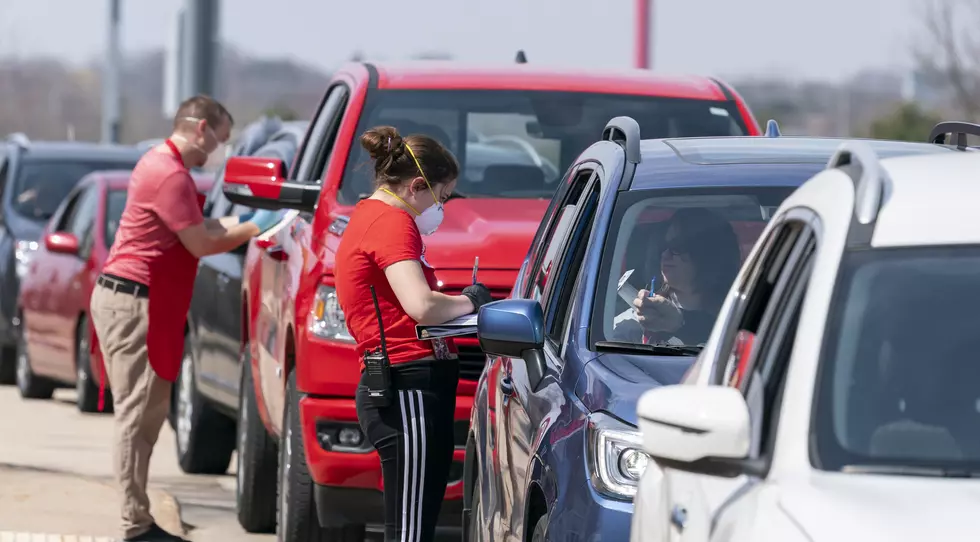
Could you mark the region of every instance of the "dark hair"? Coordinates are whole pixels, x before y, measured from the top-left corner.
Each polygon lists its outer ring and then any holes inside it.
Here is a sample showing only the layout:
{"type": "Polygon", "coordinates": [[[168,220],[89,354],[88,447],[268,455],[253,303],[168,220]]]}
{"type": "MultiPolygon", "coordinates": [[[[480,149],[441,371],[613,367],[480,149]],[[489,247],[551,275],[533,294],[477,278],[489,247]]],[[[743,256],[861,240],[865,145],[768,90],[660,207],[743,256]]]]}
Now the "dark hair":
{"type": "Polygon", "coordinates": [[[191,117],[205,120],[210,127],[215,130],[226,119],[230,127],[234,122],[232,116],[222,104],[209,96],[202,94],[189,98],[180,104],[174,118],[174,128],[187,117],[191,117]]]}
{"type": "Polygon", "coordinates": [[[396,186],[405,181],[419,176],[419,166],[430,184],[435,185],[449,182],[457,178],[459,173],[459,165],[454,155],[435,139],[420,133],[402,137],[393,126],[379,126],[367,130],[360,138],[360,143],[374,161],[375,181],[378,186],[386,184],[396,186]],[[412,152],[418,161],[418,166],[412,156],[412,152]],[[411,147],[411,154],[406,147],[411,147]]]}
{"type": "MultiPolygon", "coordinates": [[[[668,229],[674,225],[678,231],[678,238],[684,244],[688,255],[695,268],[695,284],[709,306],[720,306],[728,292],[741,264],[741,253],[737,237],[729,222],[710,210],[703,208],[686,208],[677,210],[668,221],[668,229]]],[[[661,292],[669,292],[669,284],[665,284],[661,292]]]]}

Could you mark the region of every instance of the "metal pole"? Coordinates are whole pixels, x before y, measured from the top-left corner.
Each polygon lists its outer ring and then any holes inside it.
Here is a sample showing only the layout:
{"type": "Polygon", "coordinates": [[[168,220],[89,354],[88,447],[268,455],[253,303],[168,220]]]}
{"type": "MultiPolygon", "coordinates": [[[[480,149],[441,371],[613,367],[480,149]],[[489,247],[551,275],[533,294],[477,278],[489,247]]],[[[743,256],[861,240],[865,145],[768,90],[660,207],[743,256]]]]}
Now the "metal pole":
{"type": "Polygon", "coordinates": [[[107,46],[102,85],[103,96],[102,113],[102,141],[108,143],[118,143],[120,139],[120,77],[121,61],[120,38],[120,0],[109,0],[109,18],[108,23],[107,46]]]}
{"type": "Polygon", "coordinates": [[[198,94],[215,95],[216,87],[219,40],[219,0],[187,0],[184,23],[184,36],[185,42],[183,60],[184,84],[183,99],[198,94]]]}
{"type": "Polygon", "coordinates": [[[635,0],[634,9],[634,67],[641,69],[650,69],[652,56],[651,52],[652,36],[653,0],[635,0]]]}

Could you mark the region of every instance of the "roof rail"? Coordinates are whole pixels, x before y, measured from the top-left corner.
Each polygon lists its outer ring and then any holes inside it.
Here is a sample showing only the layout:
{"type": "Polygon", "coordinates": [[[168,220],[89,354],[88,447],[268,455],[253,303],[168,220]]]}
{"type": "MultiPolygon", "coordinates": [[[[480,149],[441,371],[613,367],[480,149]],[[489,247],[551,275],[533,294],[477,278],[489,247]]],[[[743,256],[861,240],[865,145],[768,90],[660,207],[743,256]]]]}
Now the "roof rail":
{"type": "Polygon", "coordinates": [[[519,64],[526,64],[527,62],[527,58],[525,53],[524,50],[518,50],[516,54],[515,62],[519,64]]]}
{"type": "Polygon", "coordinates": [[[601,139],[605,141],[612,141],[618,143],[623,146],[626,152],[626,157],[628,161],[634,164],[639,164],[641,160],[640,155],[640,129],[638,123],[630,117],[626,116],[620,116],[614,118],[609,121],[603,130],[601,139]]]}
{"type": "Polygon", "coordinates": [[[855,165],[859,167],[860,175],[855,184],[855,217],[859,223],[866,225],[875,222],[882,198],[884,182],[888,175],[880,166],[878,157],[874,151],[867,143],[860,141],[845,141],[836,151],[827,164],[827,168],[837,168],[848,165],[855,165]]]}
{"type": "Polygon", "coordinates": [[[956,139],[956,147],[960,150],[965,150],[967,147],[967,137],[969,134],[980,138],[980,124],[955,121],[945,121],[937,124],[930,133],[929,138],[929,142],[935,144],[947,144],[946,134],[950,134],[950,139],[956,139]]]}
{"type": "Polygon", "coordinates": [[[30,145],[30,141],[28,137],[24,133],[20,132],[16,132],[8,135],[7,140],[21,147],[25,147],[30,145]]]}
{"type": "Polygon", "coordinates": [[[773,138],[780,137],[781,133],[778,124],[775,119],[771,119],[767,121],[765,133],[765,137],[773,138]]]}

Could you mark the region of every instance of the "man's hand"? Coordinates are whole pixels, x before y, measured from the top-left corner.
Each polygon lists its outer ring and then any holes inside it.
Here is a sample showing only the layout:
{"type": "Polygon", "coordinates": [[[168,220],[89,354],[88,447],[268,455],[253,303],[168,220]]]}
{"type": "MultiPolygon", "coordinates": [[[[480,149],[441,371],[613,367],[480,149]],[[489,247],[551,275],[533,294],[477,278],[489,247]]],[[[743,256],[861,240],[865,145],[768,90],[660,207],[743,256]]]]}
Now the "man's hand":
{"type": "Polygon", "coordinates": [[[684,322],[683,314],[677,306],[665,297],[657,295],[649,297],[650,292],[646,290],[640,290],[637,297],[633,303],[638,322],[647,330],[658,332],[675,332],[683,326],[684,322]]]}
{"type": "Polygon", "coordinates": [[[254,224],[258,227],[260,234],[264,233],[273,227],[280,221],[282,217],[280,212],[261,209],[254,212],[247,220],[243,220],[243,222],[250,222],[254,224]]]}

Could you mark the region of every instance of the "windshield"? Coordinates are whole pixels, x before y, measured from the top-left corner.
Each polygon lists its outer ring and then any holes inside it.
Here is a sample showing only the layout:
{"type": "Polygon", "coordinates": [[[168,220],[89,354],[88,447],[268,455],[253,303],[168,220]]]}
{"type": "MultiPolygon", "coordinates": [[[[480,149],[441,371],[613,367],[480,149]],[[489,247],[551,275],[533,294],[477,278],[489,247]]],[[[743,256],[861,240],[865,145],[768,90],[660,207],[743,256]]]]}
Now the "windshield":
{"type": "Polygon", "coordinates": [[[901,467],[980,471],[980,364],[975,360],[980,348],[980,251],[977,247],[880,249],[846,253],[841,266],[838,289],[830,313],[821,357],[813,436],[814,465],[825,470],[870,470],[901,467]]]}
{"type": "MultiPolygon", "coordinates": [[[[745,135],[746,129],[734,103],[644,96],[566,92],[462,90],[450,91],[384,90],[369,95],[357,129],[359,134],[374,126],[393,125],[404,135],[422,133],[433,137],[448,147],[459,160],[461,169],[457,192],[466,197],[521,198],[551,198],[561,175],[580,153],[599,138],[604,127],[612,117],[627,115],[638,121],[643,138],[745,135]]],[[[373,192],[373,169],[366,151],[355,144],[348,159],[339,198],[343,203],[350,204],[373,192]]]]}
{"type": "Polygon", "coordinates": [[[105,220],[105,239],[106,247],[111,247],[114,241],[115,235],[118,229],[127,198],[127,191],[124,189],[117,189],[108,191],[106,203],[105,220]]]}
{"type": "Polygon", "coordinates": [[[94,171],[105,170],[133,169],[135,162],[103,162],[39,160],[27,160],[20,165],[11,200],[13,209],[17,214],[36,221],[44,221],[50,219],[61,203],[81,178],[94,171]]]}
{"type": "MultiPolygon", "coordinates": [[[[772,188],[743,187],[634,191],[622,193],[617,199],[601,263],[591,339],[592,343],[611,341],[628,345],[668,345],[672,347],[700,346],[707,341],[721,305],[740,267],[772,214],[793,189],[789,187],[772,188]],[[634,302],[642,294],[644,308],[634,311],[634,302]]],[[[648,347],[644,350],[655,355],[664,350],[648,347]]]]}

